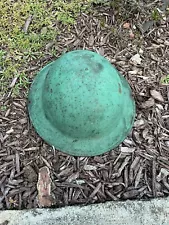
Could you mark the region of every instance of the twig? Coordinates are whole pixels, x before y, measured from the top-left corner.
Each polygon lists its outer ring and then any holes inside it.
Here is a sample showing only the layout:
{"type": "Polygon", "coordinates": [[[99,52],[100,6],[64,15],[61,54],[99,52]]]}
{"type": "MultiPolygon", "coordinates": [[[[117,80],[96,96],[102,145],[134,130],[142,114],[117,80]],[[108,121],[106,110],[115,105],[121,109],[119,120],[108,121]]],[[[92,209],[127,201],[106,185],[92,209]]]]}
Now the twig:
{"type": "Polygon", "coordinates": [[[154,197],[158,196],[157,195],[156,184],[156,162],[157,161],[153,160],[152,165],[152,192],[154,197]]]}
{"type": "Polygon", "coordinates": [[[32,15],[30,15],[27,19],[24,25],[23,30],[26,34],[27,33],[29,26],[32,20],[32,15]]]}

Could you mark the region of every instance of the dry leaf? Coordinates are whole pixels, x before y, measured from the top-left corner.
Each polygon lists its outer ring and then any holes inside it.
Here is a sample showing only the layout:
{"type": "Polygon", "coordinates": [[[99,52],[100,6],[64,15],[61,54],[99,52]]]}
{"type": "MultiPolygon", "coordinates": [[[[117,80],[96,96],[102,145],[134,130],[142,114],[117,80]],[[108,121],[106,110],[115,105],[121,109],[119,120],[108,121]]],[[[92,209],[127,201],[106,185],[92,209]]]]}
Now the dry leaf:
{"type": "Polygon", "coordinates": [[[141,104],[141,107],[147,109],[145,108],[149,108],[153,106],[154,106],[155,103],[153,98],[149,98],[149,99],[141,104]]]}
{"type": "Polygon", "coordinates": [[[27,118],[22,118],[24,119],[20,119],[19,121],[22,125],[27,123],[27,118]]]}
{"type": "Polygon", "coordinates": [[[142,54],[143,54],[143,49],[140,48],[139,53],[142,54]]]}
{"type": "Polygon", "coordinates": [[[130,140],[127,138],[123,141],[124,145],[131,146],[134,144],[132,140],[130,140]]]}
{"type": "Polygon", "coordinates": [[[15,77],[12,81],[9,87],[9,88],[13,88],[15,85],[18,78],[19,77],[15,77]]]}
{"type": "Polygon", "coordinates": [[[79,176],[79,172],[78,172],[71,174],[66,180],[67,182],[71,182],[76,180],[79,176]]]}
{"type": "Polygon", "coordinates": [[[54,42],[52,41],[50,42],[46,45],[45,49],[48,50],[54,45],[54,42]]]}
{"type": "Polygon", "coordinates": [[[169,141],[165,141],[166,146],[169,147],[169,141]]]}
{"type": "Polygon", "coordinates": [[[94,42],[94,36],[92,34],[89,38],[89,46],[93,46],[94,42]]]}
{"type": "Polygon", "coordinates": [[[122,153],[133,153],[135,150],[135,148],[123,147],[121,147],[120,150],[122,153]]]}
{"type": "Polygon", "coordinates": [[[143,126],[145,123],[143,119],[141,119],[134,122],[134,127],[138,128],[139,127],[143,126]]]}
{"type": "Polygon", "coordinates": [[[84,168],[84,170],[88,170],[88,171],[92,170],[96,170],[98,168],[96,166],[90,165],[85,165],[84,168]]]}
{"type": "Polygon", "coordinates": [[[133,131],[133,139],[136,143],[140,144],[142,142],[142,138],[140,136],[139,132],[135,131],[133,131]]]}
{"type": "Polygon", "coordinates": [[[133,190],[130,190],[122,194],[123,199],[133,199],[137,197],[140,193],[137,189],[133,190]]]}
{"type": "Polygon", "coordinates": [[[123,24],[123,28],[125,29],[129,29],[130,27],[130,23],[127,22],[123,24]]]}
{"type": "Polygon", "coordinates": [[[145,128],[142,133],[143,138],[145,139],[147,137],[149,130],[148,128],[145,128]]]}
{"type": "Polygon", "coordinates": [[[156,61],[157,63],[159,61],[157,57],[155,57],[152,53],[150,56],[152,60],[156,61]]]}
{"type": "Polygon", "coordinates": [[[133,34],[132,29],[129,34],[129,36],[132,40],[135,36],[134,33],[133,34]]]}
{"type": "Polygon", "coordinates": [[[169,171],[167,169],[163,168],[161,168],[160,172],[156,178],[158,182],[159,182],[169,175],[169,171]]]}
{"type": "Polygon", "coordinates": [[[85,184],[85,180],[79,179],[74,182],[79,185],[85,184]]]}
{"type": "Polygon", "coordinates": [[[25,167],[24,168],[24,178],[26,179],[31,183],[37,182],[37,174],[33,168],[32,166],[28,165],[25,167]]]}
{"type": "Polygon", "coordinates": [[[102,47],[100,47],[98,51],[99,54],[103,56],[104,56],[104,48],[102,47]]]}
{"type": "Polygon", "coordinates": [[[161,101],[159,102],[164,102],[164,99],[160,92],[159,92],[155,90],[150,90],[150,93],[152,97],[156,100],[161,101]]]}
{"type": "Polygon", "coordinates": [[[137,75],[139,73],[139,69],[137,68],[135,69],[127,72],[132,75],[137,75]]]}
{"type": "Polygon", "coordinates": [[[135,55],[131,57],[131,61],[135,64],[141,64],[142,59],[141,58],[139,54],[135,54],[135,55]]]}
{"type": "Polygon", "coordinates": [[[165,40],[164,42],[164,46],[165,45],[169,46],[169,41],[165,40]]]}
{"type": "Polygon", "coordinates": [[[7,131],[6,130],[6,134],[10,134],[14,132],[14,130],[12,126],[11,129],[7,131]]]}

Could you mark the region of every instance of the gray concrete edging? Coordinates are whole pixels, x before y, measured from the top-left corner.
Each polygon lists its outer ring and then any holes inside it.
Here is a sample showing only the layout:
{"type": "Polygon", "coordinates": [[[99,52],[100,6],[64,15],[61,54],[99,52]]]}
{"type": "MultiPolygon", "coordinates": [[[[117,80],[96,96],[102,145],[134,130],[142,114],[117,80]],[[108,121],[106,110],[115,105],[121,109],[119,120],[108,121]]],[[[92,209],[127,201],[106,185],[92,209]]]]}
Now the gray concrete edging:
{"type": "Polygon", "coordinates": [[[169,198],[163,198],[161,199],[155,199],[148,201],[136,201],[114,202],[108,202],[99,204],[95,204],[86,206],[73,206],[54,209],[44,209],[22,210],[8,210],[0,212],[0,225],[63,225],[169,225],[169,198]]]}

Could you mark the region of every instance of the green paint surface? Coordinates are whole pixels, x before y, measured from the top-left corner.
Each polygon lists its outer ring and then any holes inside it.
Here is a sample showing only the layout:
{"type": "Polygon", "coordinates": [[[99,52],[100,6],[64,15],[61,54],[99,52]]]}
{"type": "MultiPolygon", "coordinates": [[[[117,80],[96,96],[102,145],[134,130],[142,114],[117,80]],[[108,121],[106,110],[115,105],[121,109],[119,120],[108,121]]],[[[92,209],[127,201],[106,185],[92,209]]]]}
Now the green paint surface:
{"type": "Polygon", "coordinates": [[[135,105],[130,88],[127,82],[111,64],[109,61],[100,55],[91,51],[83,50],[76,50],[62,55],[62,56],[42,69],[35,78],[30,89],[28,100],[29,98],[28,109],[30,118],[37,132],[45,141],[59,150],[71,155],[78,156],[90,156],[99,155],[108,151],[116,147],[124,140],[131,130],[134,121],[135,113],[135,105]]]}

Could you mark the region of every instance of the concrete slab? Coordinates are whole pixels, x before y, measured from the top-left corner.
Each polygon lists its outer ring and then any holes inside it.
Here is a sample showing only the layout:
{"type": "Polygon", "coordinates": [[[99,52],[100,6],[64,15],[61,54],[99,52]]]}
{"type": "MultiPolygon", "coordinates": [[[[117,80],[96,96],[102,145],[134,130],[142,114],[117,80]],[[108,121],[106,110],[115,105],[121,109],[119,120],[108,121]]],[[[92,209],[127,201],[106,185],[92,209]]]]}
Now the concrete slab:
{"type": "Polygon", "coordinates": [[[162,199],[156,199],[149,201],[137,201],[115,202],[109,202],[102,204],[98,204],[86,206],[75,206],[67,207],[56,209],[35,209],[37,210],[9,211],[10,210],[0,212],[0,225],[90,225],[152,225],[169,225],[169,198],[162,199]]]}

